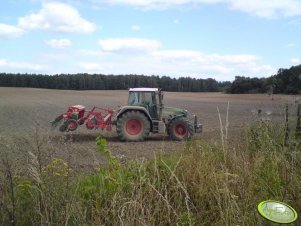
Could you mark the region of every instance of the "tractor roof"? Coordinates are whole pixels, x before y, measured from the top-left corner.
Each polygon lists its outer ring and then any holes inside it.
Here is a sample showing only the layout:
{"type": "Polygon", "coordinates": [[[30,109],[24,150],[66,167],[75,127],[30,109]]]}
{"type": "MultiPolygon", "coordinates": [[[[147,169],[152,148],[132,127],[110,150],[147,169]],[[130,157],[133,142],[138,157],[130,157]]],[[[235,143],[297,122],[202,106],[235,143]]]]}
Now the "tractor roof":
{"type": "Polygon", "coordinates": [[[129,91],[140,92],[158,92],[158,88],[130,88],[129,91]]]}

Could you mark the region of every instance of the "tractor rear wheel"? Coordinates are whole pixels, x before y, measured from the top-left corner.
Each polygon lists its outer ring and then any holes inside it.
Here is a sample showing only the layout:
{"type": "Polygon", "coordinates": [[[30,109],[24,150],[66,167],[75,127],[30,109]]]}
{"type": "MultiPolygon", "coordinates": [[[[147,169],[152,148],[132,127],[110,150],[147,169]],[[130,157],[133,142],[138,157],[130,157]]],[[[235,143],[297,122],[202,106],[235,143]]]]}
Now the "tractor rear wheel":
{"type": "Polygon", "coordinates": [[[149,135],[150,129],[150,123],[146,116],[142,113],[138,111],[128,111],[123,114],[117,121],[116,131],[121,141],[142,141],[149,135]]]}
{"type": "Polygon", "coordinates": [[[179,141],[191,138],[194,132],[193,125],[189,122],[187,118],[181,117],[177,118],[176,118],[170,122],[168,129],[168,133],[171,139],[179,141]]]}

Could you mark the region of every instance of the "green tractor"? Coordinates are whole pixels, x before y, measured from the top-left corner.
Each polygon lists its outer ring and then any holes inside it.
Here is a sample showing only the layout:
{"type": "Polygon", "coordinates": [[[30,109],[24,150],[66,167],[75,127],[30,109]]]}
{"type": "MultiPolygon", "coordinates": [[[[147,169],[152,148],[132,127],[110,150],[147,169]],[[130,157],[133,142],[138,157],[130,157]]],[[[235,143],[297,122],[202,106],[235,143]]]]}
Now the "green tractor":
{"type": "Polygon", "coordinates": [[[112,123],[116,125],[116,131],[121,141],[142,141],[148,136],[150,132],[155,133],[167,133],[171,139],[181,141],[179,140],[189,139],[195,133],[202,133],[202,125],[197,123],[197,118],[194,114],[192,120],[188,120],[188,114],[187,110],[177,108],[165,107],[163,103],[163,92],[155,88],[132,88],[129,90],[128,105],[118,108],[112,123]]]}

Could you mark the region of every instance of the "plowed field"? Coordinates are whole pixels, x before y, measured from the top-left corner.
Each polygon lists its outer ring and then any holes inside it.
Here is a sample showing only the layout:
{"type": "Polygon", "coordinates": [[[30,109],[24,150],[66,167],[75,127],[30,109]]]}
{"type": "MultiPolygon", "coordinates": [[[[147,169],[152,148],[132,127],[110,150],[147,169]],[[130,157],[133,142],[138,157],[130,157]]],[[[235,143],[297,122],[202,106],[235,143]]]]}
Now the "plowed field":
{"type": "MultiPolygon", "coordinates": [[[[117,137],[113,127],[113,132],[104,132],[96,130],[88,131],[84,126],[73,132],[68,133],[67,138],[72,141],[65,142],[58,142],[65,139],[67,136],[57,130],[51,130],[49,122],[53,120],[57,115],[66,111],[68,106],[76,104],[80,104],[84,105],[89,109],[95,105],[107,108],[116,109],[117,107],[126,103],[128,91],[74,91],[20,88],[6,88],[0,87],[0,136],[14,140],[18,147],[19,152],[24,154],[29,151],[32,146],[34,147],[35,131],[37,130],[45,150],[49,150],[49,155],[64,158],[69,157],[74,166],[85,169],[93,169],[103,163],[103,158],[102,154],[96,152],[95,138],[101,134],[108,139],[108,147],[114,154],[118,155],[126,160],[134,158],[151,158],[154,152],[159,151],[170,152],[181,149],[185,143],[170,141],[166,135],[151,135],[146,141],[134,143],[120,142],[117,137]],[[32,141],[24,143],[25,138],[32,141]]],[[[284,95],[274,95],[273,99],[265,94],[244,94],[233,95],[218,93],[181,93],[165,92],[164,99],[165,105],[186,109],[190,112],[197,115],[203,125],[203,133],[195,135],[193,139],[200,139],[207,140],[214,139],[218,140],[220,136],[220,122],[218,112],[219,110],[221,117],[221,121],[225,126],[228,103],[229,103],[228,117],[229,119],[229,135],[233,140],[237,134],[241,132],[245,125],[259,117],[269,120],[280,120],[284,118],[284,107],[285,103],[293,103],[301,99],[300,96],[284,95]]]]}

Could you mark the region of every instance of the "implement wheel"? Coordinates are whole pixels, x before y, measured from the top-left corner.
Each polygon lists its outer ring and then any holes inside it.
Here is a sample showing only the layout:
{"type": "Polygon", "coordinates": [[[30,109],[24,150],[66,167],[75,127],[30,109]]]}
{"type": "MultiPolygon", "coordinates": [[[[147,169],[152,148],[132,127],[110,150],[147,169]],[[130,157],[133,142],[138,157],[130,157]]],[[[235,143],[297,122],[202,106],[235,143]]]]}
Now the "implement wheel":
{"type": "Polygon", "coordinates": [[[176,118],[170,122],[168,129],[168,133],[171,139],[179,141],[191,138],[194,132],[193,125],[189,122],[187,118],[181,117],[180,118],[176,118]]]}
{"type": "Polygon", "coordinates": [[[149,121],[146,116],[142,113],[138,111],[129,111],[125,113],[118,119],[117,124],[117,133],[121,141],[142,141],[149,135],[150,129],[150,125],[149,121]]]}
{"type": "Polygon", "coordinates": [[[67,129],[67,124],[65,121],[59,128],[60,133],[61,132],[65,132],[67,129]]]}
{"type": "Polygon", "coordinates": [[[68,132],[69,131],[73,131],[77,129],[78,125],[77,121],[73,119],[69,119],[66,123],[67,127],[68,132]]]}

